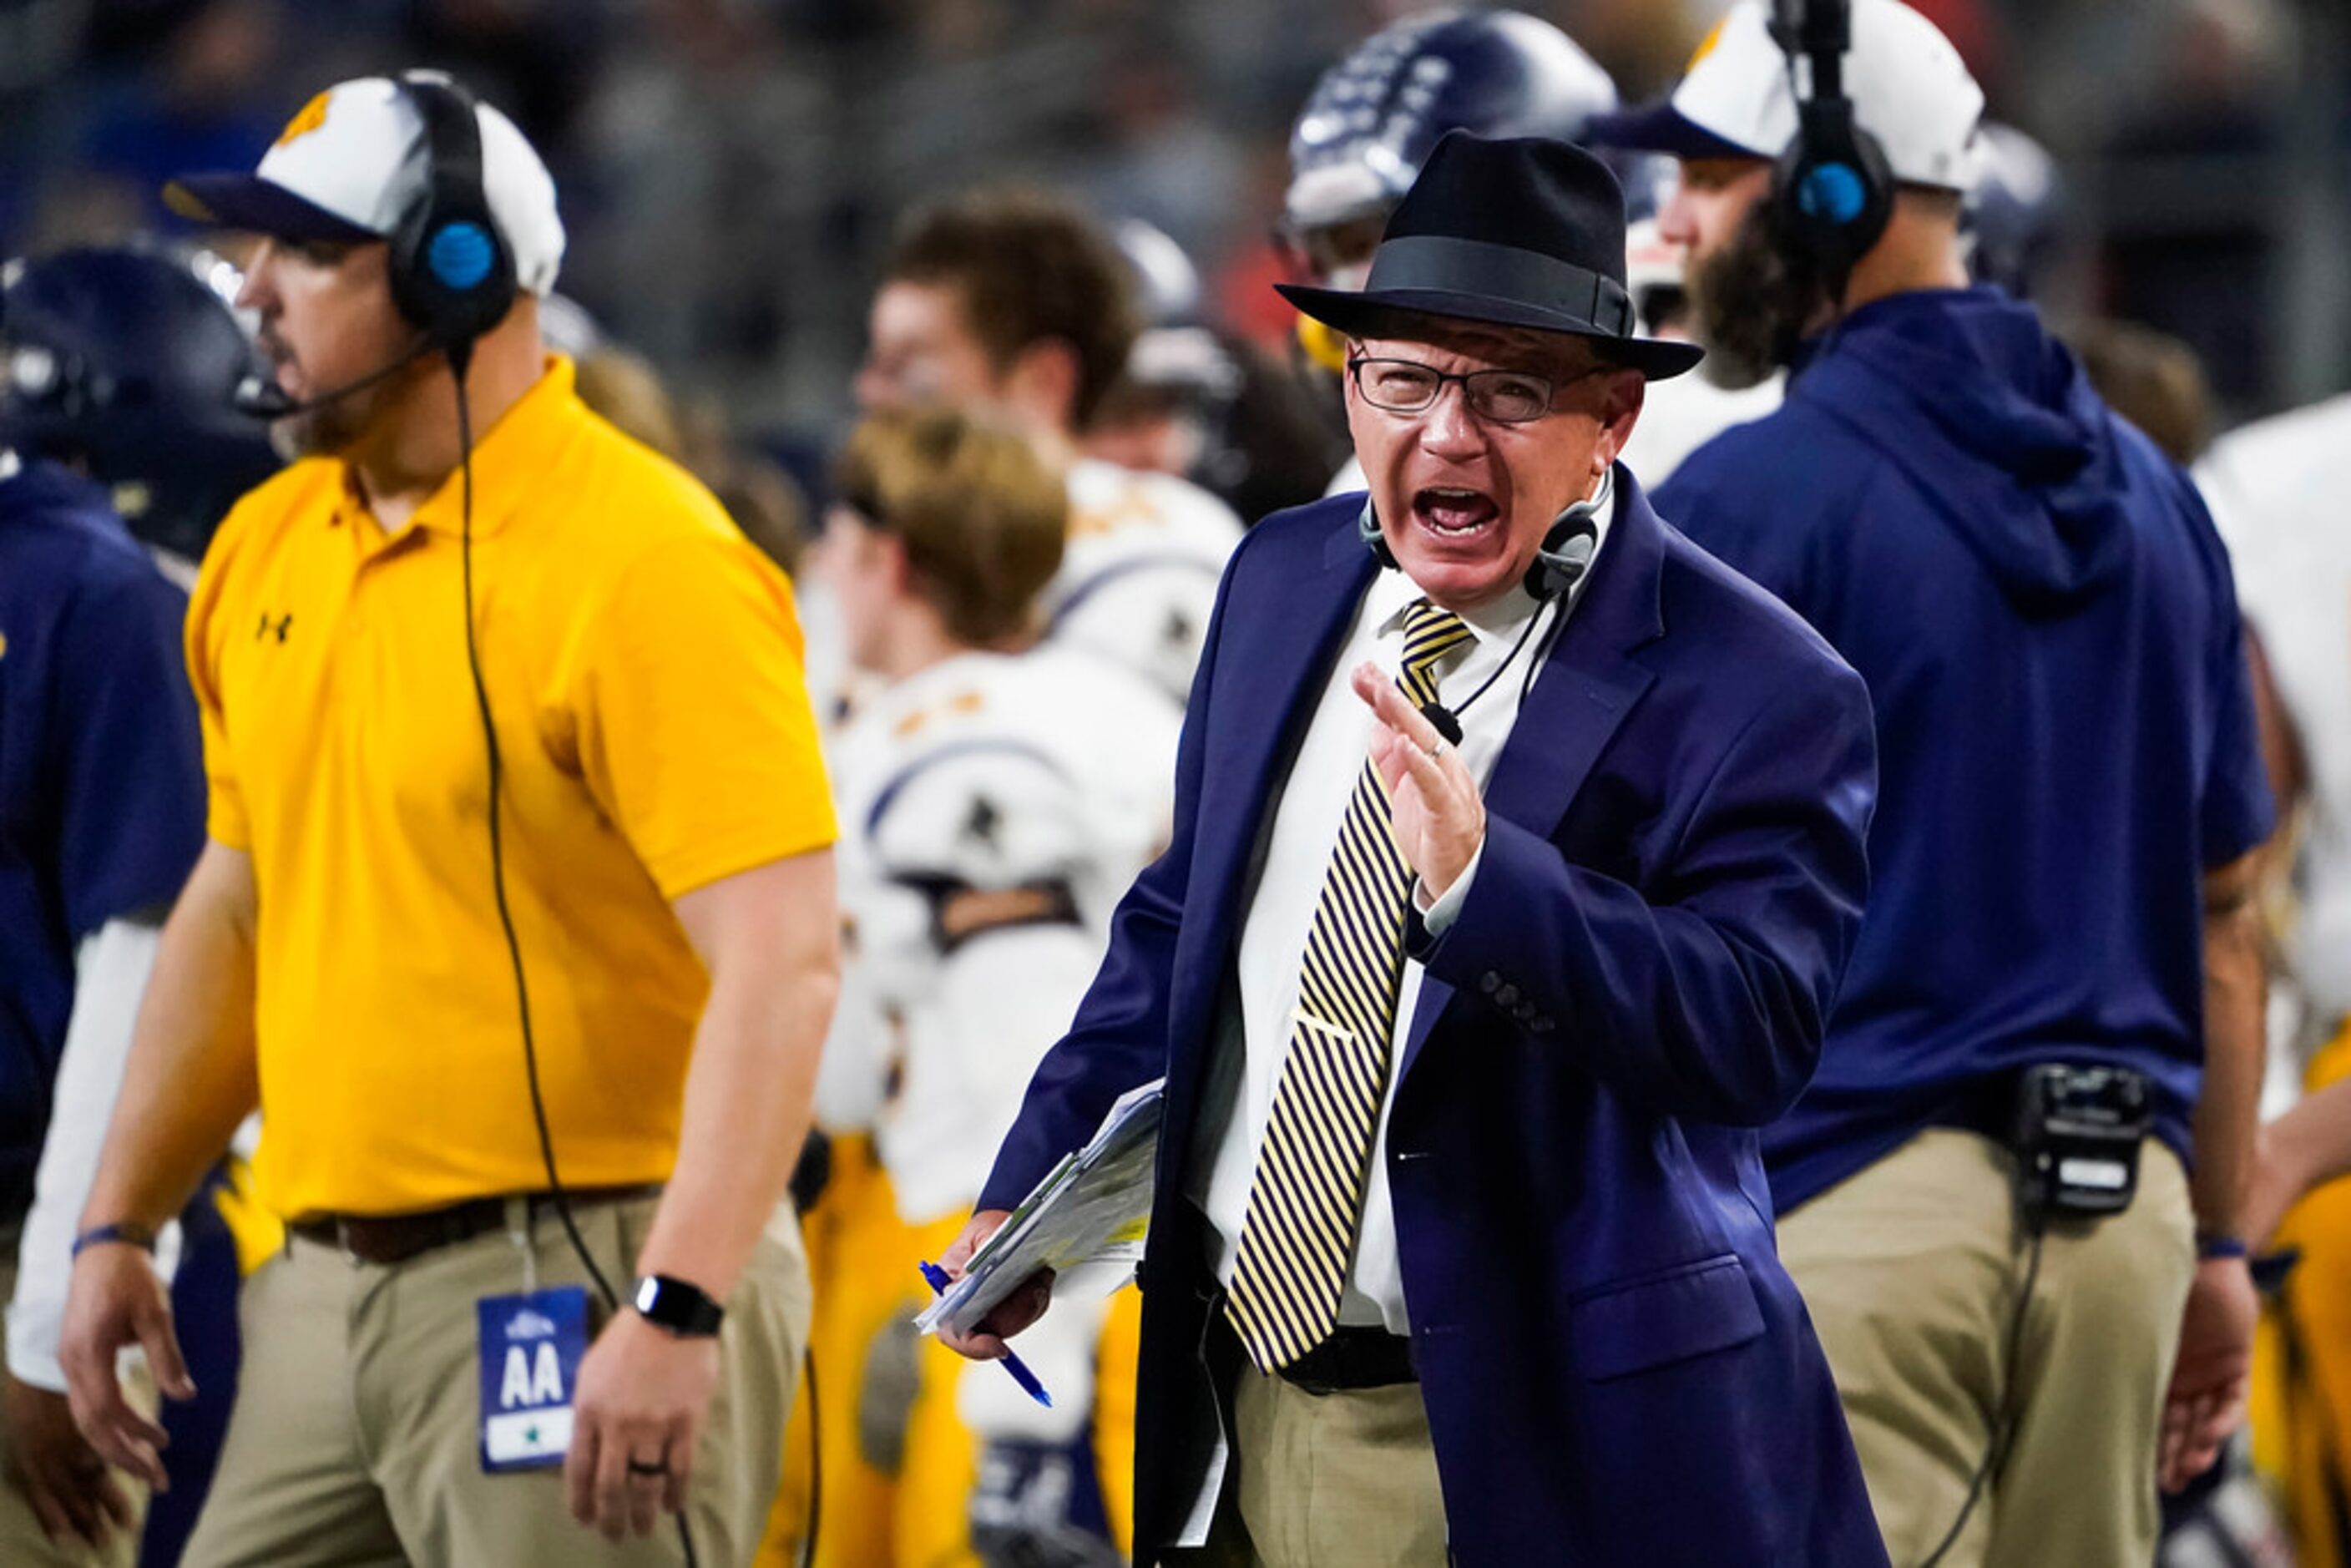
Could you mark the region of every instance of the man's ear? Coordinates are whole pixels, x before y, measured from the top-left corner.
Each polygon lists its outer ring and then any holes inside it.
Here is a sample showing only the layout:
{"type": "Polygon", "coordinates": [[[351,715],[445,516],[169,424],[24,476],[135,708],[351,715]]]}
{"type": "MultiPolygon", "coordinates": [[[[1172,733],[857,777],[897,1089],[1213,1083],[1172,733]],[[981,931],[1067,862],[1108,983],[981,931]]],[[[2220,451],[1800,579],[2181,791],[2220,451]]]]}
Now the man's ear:
{"type": "Polygon", "coordinates": [[[868,528],[865,535],[867,547],[878,553],[893,592],[903,596],[910,596],[918,592],[916,578],[904,540],[896,534],[886,529],[868,528]]]}
{"type": "Polygon", "coordinates": [[[1019,411],[1023,418],[1052,431],[1074,429],[1081,374],[1080,358],[1076,346],[1064,338],[1043,338],[1024,347],[1013,356],[1002,378],[1006,400],[1019,411]]]}
{"type": "Polygon", "coordinates": [[[1646,378],[1638,371],[1627,370],[1612,373],[1606,380],[1607,392],[1601,413],[1601,429],[1593,452],[1593,472],[1595,476],[1612,465],[1627,443],[1645,403],[1646,378]]]}

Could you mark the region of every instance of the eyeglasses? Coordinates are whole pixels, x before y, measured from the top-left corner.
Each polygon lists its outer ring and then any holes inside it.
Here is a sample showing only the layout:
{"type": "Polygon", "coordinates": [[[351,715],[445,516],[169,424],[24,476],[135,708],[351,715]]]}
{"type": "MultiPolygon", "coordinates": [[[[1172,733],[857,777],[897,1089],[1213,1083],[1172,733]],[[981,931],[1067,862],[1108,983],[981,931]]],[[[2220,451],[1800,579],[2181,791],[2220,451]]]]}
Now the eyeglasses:
{"type": "Polygon", "coordinates": [[[1363,397],[1374,407],[1395,413],[1421,413],[1433,406],[1447,382],[1460,382],[1469,407],[1483,419],[1507,423],[1528,423],[1549,414],[1558,390],[1611,368],[1602,365],[1562,381],[1534,373],[1503,369],[1489,369],[1463,373],[1443,372],[1430,366],[1402,359],[1358,357],[1349,359],[1346,366],[1363,397]]]}

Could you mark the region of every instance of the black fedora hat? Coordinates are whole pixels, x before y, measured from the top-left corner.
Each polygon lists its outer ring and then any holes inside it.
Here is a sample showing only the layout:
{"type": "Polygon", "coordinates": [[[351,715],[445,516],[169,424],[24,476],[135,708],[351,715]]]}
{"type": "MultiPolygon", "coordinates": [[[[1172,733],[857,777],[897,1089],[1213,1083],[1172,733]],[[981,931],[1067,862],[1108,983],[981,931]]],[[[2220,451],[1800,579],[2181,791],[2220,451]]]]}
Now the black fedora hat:
{"type": "Polygon", "coordinates": [[[1634,336],[1634,311],[1625,284],[1625,220],[1623,192],[1600,160],[1571,144],[1545,138],[1483,139],[1457,131],[1441,139],[1388,221],[1362,291],[1280,284],[1277,290],[1305,314],[1346,335],[1384,335],[1405,313],[1575,335],[1594,341],[1604,357],[1658,380],[1678,374],[1698,364],[1704,351],[1687,342],[1634,336]]]}

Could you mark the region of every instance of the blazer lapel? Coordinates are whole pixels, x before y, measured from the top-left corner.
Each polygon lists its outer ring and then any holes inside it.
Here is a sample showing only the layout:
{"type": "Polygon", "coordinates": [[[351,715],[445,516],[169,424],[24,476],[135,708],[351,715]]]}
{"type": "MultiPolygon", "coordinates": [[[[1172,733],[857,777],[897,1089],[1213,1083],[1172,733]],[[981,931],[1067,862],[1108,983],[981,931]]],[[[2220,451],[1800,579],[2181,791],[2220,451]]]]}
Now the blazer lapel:
{"type": "MultiPolygon", "coordinates": [[[[1356,534],[1355,507],[1332,507],[1338,529],[1305,531],[1232,581],[1213,692],[1205,710],[1213,725],[1198,811],[1194,889],[1208,902],[1186,913],[1216,922],[1237,941],[1243,880],[1326,684],[1331,667],[1376,566],[1356,534]]],[[[1210,957],[1221,967],[1231,943],[1210,957]]]]}
{"type": "MultiPolygon", "coordinates": [[[[1549,839],[1621,723],[1656,677],[1630,654],[1664,632],[1659,596],[1665,542],[1663,526],[1626,468],[1615,470],[1618,507],[1593,577],[1521,706],[1484,792],[1487,811],[1549,839]]],[[[1424,977],[1398,1071],[1407,1071],[1454,991],[1447,982],[1424,977]]]]}

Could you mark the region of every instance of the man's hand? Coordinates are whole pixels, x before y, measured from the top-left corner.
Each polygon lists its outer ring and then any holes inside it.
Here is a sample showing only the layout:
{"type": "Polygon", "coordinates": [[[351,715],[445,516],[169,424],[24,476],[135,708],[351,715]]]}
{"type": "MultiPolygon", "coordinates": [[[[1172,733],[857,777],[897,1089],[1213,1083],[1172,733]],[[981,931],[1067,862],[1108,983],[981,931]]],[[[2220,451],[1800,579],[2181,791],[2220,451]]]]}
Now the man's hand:
{"type": "Polygon", "coordinates": [[[1404,857],[1432,900],[1441,897],[1472,861],[1484,838],[1486,816],[1479,788],[1456,749],[1406,698],[1393,680],[1366,661],[1353,673],[1353,687],[1380,721],[1370,751],[1391,799],[1395,836],[1404,857]]]}
{"type": "MultiPolygon", "coordinates": [[[[1006,1341],[1028,1328],[1045,1314],[1051,1302],[1052,1271],[1041,1270],[1021,1283],[968,1333],[940,1325],[938,1340],[958,1354],[974,1360],[999,1360],[1009,1353],[1006,1341]]],[[[939,1265],[953,1278],[961,1279],[973,1255],[1009,1218],[1008,1210],[993,1209],[977,1212],[939,1260],[939,1265]]]]}
{"type": "Polygon", "coordinates": [[[698,1440],[719,1378],[721,1359],[717,1338],[675,1336],[625,1307],[605,1326],[581,1364],[575,1392],[575,1430],[565,1469],[573,1517],[614,1542],[652,1534],[662,1512],[684,1510],[698,1440]]]}
{"type": "Polygon", "coordinates": [[[78,1542],[102,1551],[113,1531],[133,1529],[137,1513],[120,1482],[77,1427],[67,1396],[23,1383],[11,1375],[0,1394],[0,1416],[5,1416],[10,1470],[52,1543],[65,1550],[78,1542]]]}
{"type": "Polygon", "coordinates": [[[144,1481],[157,1492],[168,1491],[169,1479],[160,1455],[169,1440],[160,1425],[145,1416],[126,1399],[116,1369],[117,1352],[133,1343],[142,1347],[161,1393],[183,1402],[195,1396],[177,1340],[167,1291],[146,1252],[120,1243],[89,1247],[75,1262],[59,1348],[72,1415],[83,1436],[102,1458],[144,1481]]]}
{"type": "Polygon", "coordinates": [[[2211,1466],[2224,1443],[2241,1422],[2247,1400],[2252,1338],[2260,1303],[2243,1259],[2213,1259],[2199,1261],[2186,1307],[2180,1345],[2165,1406],[2158,1451],[2158,1479],[2165,1490],[2178,1491],[2211,1466]]]}

